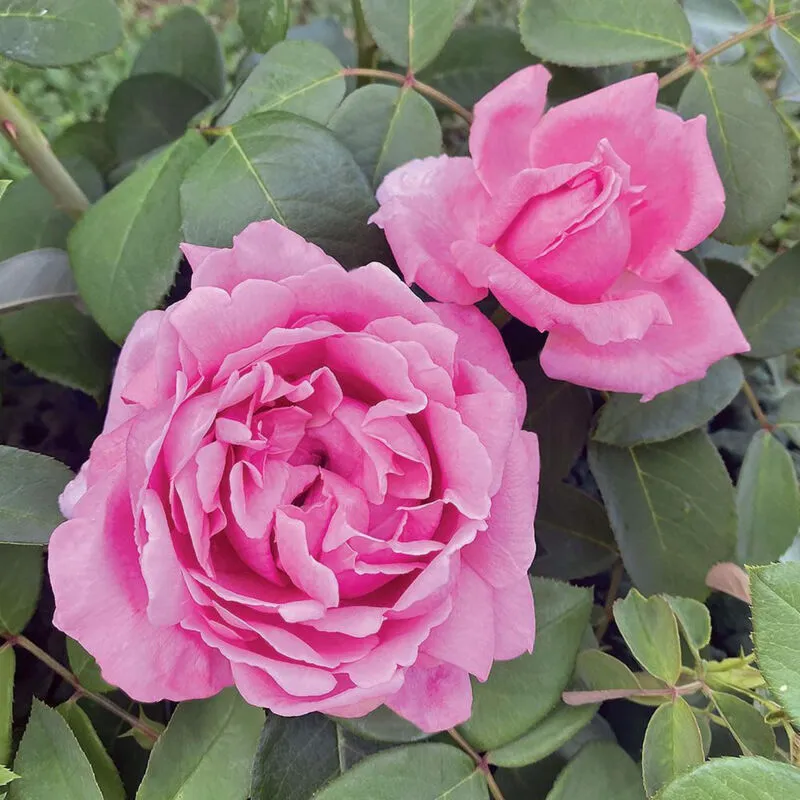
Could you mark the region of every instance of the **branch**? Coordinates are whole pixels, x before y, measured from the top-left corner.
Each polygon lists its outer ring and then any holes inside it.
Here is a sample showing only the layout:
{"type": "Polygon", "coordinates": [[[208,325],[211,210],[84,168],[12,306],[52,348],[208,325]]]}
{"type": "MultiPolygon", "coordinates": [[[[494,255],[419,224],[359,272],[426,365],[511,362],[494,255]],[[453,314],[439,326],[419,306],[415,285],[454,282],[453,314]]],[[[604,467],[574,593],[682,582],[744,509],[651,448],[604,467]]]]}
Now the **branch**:
{"type": "Polygon", "coordinates": [[[489,790],[493,800],[505,800],[501,790],[497,784],[492,774],[491,769],[484,757],[480,756],[460,734],[455,728],[451,728],[446,731],[461,748],[465,752],[474,760],[477,767],[484,775],[489,790]]]}
{"type": "Polygon", "coordinates": [[[54,198],[56,206],[75,220],[79,219],[89,207],[90,203],[83,192],[52,151],[47,140],[35,123],[31,120],[23,106],[11,95],[0,88],[0,130],[43,185],[54,198]]]}
{"type": "Polygon", "coordinates": [[[775,427],[768,419],[753,389],[747,380],[745,379],[742,385],[742,391],[746,398],[756,419],[764,430],[770,432],[774,431],[775,427]]]}
{"type": "Polygon", "coordinates": [[[623,699],[634,697],[653,697],[668,696],[673,698],[689,694],[693,694],[702,689],[704,684],[699,680],[677,686],[660,689],[616,689],[581,691],[567,691],[562,693],[562,701],[569,706],[587,705],[608,700],[623,699]]]}

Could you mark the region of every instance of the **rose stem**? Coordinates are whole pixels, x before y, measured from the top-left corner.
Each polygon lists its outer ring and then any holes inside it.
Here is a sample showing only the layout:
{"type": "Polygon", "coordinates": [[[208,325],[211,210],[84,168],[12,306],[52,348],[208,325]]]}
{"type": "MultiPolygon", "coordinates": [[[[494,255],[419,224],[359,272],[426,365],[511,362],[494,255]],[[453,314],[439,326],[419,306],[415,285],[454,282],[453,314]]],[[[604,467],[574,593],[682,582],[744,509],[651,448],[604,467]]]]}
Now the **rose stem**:
{"type": "Polygon", "coordinates": [[[494,800],[505,800],[502,793],[493,776],[490,768],[485,758],[479,755],[456,729],[451,728],[446,731],[461,748],[465,752],[474,760],[478,769],[483,773],[491,795],[494,800]]]}
{"type": "Polygon", "coordinates": [[[54,198],[56,206],[75,220],[79,219],[90,204],[84,193],[76,183],[53,152],[45,136],[29,116],[23,106],[11,95],[0,88],[0,130],[42,184],[54,198]]]}
{"type": "Polygon", "coordinates": [[[753,389],[747,380],[745,379],[742,385],[742,391],[746,398],[756,419],[764,430],[771,432],[776,428],[768,419],[753,389]]]}
{"type": "Polygon", "coordinates": [[[46,652],[24,636],[12,636],[7,638],[6,644],[16,645],[26,650],[47,666],[75,689],[76,693],[91,700],[123,720],[146,736],[154,741],[158,739],[159,734],[143,721],[132,715],[112,701],[104,696],[90,691],[81,686],[76,676],[63,666],[46,652]]]}

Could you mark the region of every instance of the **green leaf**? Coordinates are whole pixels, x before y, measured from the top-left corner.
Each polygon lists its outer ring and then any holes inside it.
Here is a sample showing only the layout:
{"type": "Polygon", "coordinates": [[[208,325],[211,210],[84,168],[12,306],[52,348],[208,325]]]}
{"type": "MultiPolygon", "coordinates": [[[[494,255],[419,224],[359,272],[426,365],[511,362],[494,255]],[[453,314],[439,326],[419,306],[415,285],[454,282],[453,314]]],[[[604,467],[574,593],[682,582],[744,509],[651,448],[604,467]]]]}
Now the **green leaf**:
{"type": "Polygon", "coordinates": [[[242,30],[246,44],[255,51],[265,53],[272,47],[285,38],[290,20],[289,5],[288,0],[238,0],[238,22],[242,30]]]}
{"type": "Polygon", "coordinates": [[[467,740],[480,751],[495,749],[518,738],[542,721],[558,703],[562,692],[571,677],[582,636],[588,622],[591,609],[591,592],[543,577],[532,580],[537,620],[536,645],[532,654],[525,654],[511,661],[495,662],[485,684],[473,680],[473,704],[471,717],[460,729],[467,740]]]}
{"type": "Polygon", "coordinates": [[[519,21],[523,43],[530,52],[546,61],[577,66],[600,66],[666,58],[684,53],[691,44],[691,33],[688,22],[676,0],[617,0],[600,4],[593,0],[523,0],[519,21]]]}
{"type": "Polygon", "coordinates": [[[422,731],[410,722],[401,717],[385,706],[381,706],[363,717],[348,719],[333,718],[335,722],[340,726],[362,738],[383,742],[396,743],[408,743],[418,741],[429,737],[431,735],[422,731]]]}
{"type": "Polygon", "coordinates": [[[795,390],[786,394],[781,403],[776,427],[781,430],[785,431],[796,445],[800,440],[800,390],[795,390]]]}
{"type": "Polygon", "coordinates": [[[599,708],[599,704],[590,704],[572,707],[561,703],[539,723],[527,733],[506,745],[491,751],[487,755],[488,762],[503,767],[520,767],[540,761],[556,751],[589,723],[599,708]]]}
{"type": "Polygon", "coordinates": [[[290,112],[322,124],[326,123],[345,95],[345,79],[342,73],[342,65],[327,47],[315,42],[297,40],[282,42],[274,47],[264,56],[235,93],[230,103],[220,117],[217,124],[221,126],[231,125],[256,112],[275,111],[290,112]]]}
{"type": "Polygon", "coordinates": [[[116,156],[108,140],[105,123],[95,120],[83,122],[79,122],[67,128],[56,137],[52,143],[53,150],[60,159],[81,158],[93,164],[100,173],[105,174],[111,170],[116,162],[116,156]]]}
{"type": "Polygon", "coordinates": [[[264,718],[263,710],[248,705],[234,689],[225,689],[211,699],[181,703],[153,748],[144,778],[136,795],[137,800],[216,800],[222,797],[238,800],[248,796],[250,770],[264,718]]]}
{"type": "Polygon", "coordinates": [[[744,378],[742,370],[735,358],[726,358],[712,365],[703,379],[685,384],[663,393],[646,403],[640,402],[640,396],[628,394],[612,394],[599,413],[597,426],[593,436],[595,440],[609,444],[626,447],[644,443],[662,441],[677,437],[703,425],[729,405],[740,389],[744,378]]]}
{"type": "Polygon", "coordinates": [[[772,26],[769,31],[773,44],[782,57],[794,79],[800,79],[800,26],[796,17],[777,25],[772,26]]]}
{"type": "Polygon", "coordinates": [[[655,712],[648,723],[643,745],[642,759],[643,781],[647,796],[652,796],[673,780],[702,764],[705,760],[701,733],[693,711],[686,701],[680,697],[676,697],[672,702],[661,705],[655,712]]]}
{"type": "Polygon", "coordinates": [[[680,642],[677,621],[668,603],[660,596],[645,598],[636,589],[632,589],[624,599],[620,599],[615,602],[613,608],[615,622],[633,655],[646,671],[670,685],[675,685],[681,672],[681,659],[680,642]]]}
{"type": "MultiPolygon", "coordinates": [[[[33,174],[15,182],[0,200],[0,261],[16,255],[45,248],[65,248],[67,235],[74,223],[66,214],[56,208],[52,197],[33,174]]],[[[96,167],[84,158],[71,157],[65,164],[76,181],[90,200],[94,200],[103,194],[103,180],[96,167]]]]}
{"type": "Polygon", "coordinates": [[[659,796],[657,800],[732,800],[737,795],[744,800],[786,800],[791,797],[800,796],[800,770],[792,766],[759,758],[715,758],[688,774],[668,785],[659,796]]]}
{"type": "MultiPolygon", "coordinates": [[[[13,722],[13,699],[16,659],[13,647],[8,646],[0,649],[0,763],[5,764],[10,762],[13,734],[12,730],[13,722]]],[[[0,592],[2,592],[2,583],[0,583],[0,592]]]]}
{"type": "Polygon", "coordinates": [[[482,773],[467,754],[447,744],[424,743],[397,747],[368,757],[314,795],[314,800],[401,800],[408,798],[424,800],[483,800],[487,797],[486,783],[482,773]]]}
{"type": "Polygon", "coordinates": [[[13,182],[10,180],[0,180],[0,198],[1,200],[6,191],[13,182]]]}
{"type": "Polygon", "coordinates": [[[619,448],[592,441],[589,448],[589,463],[605,500],[608,513],[627,571],[643,594],[668,593],[702,599],[708,595],[705,578],[711,566],[717,562],[731,560],[736,540],[736,513],[734,492],[725,465],[705,432],[694,431],[663,443],[643,445],[633,448],[619,448]]]}
{"type": "Polygon", "coordinates": [[[120,160],[124,162],[135,159],[172,142],[184,134],[190,120],[208,104],[208,97],[204,92],[182,79],[170,74],[138,74],[118,84],[109,100],[106,122],[109,137],[120,160]]]}
{"type": "MultiPolygon", "coordinates": [[[[43,573],[43,550],[39,547],[32,547],[15,544],[0,544],[0,621],[0,631],[7,634],[18,634],[25,628],[35,612],[39,597],[43,573]]],[[[17,472],[17,477],[27,473],[17,472]]]]}
{"type": "Polygon", "coordinates": [[[800,722],[800,676],[797,659],[797,643],[800,639],[800,563],[793,562],[749,568],[752,606],[753,637],[759,668],[772,694],[795,722],[800,722]]]}
{"type": "Polygon", "coordinates": [[[373,84],[360,88],[350,95],[330,119],[329,127],[348,148],[374,188],[378,187],[386,175],[397,167],[413,159],[439,155],[442,149],[442,132],[436,113],[428,101],[412,89],[373,84]]]}
{"type": "Polygon", "coordinates": [[[539,439],[541,473],[549,481],[556,481],[566,475],[583,448],[586,441],[591,421],[592,411],[591,397],[586,389],[569,383],[550,379],[544,373],[537,358],[515,364],[517,371],[526,388],[528,399],[528,411],[523,427],[536,433],[539,439]]]}
{"type": "Polygon", "coordinates": [[[172,285],[179,254],[178,247],[181,240],[181,217],[179,203],[179,188],[188,169],[206,148],[199,132],[192,131],[158,157],[134,173],[88,210],[70,235],[68,245],[74,275],[82,296],[96,321],[112,340],[122,342],[138,316],[156,305],[172,285]]]}
{"type": "Polygon", "coordinates": [[[8,785],[12,781],[18,779],[20,776],[12,772],[12,771],[1,765],[0,766],[0,787],[8,785]]]}
{"type": "Polygon", "coordinates": [[[791,175],[789,152],[782,124],[766,95],[744,67],[710,65],[696,71],[681,96],[677,111],[686,119],[702,114],[706,115],[709,143],[725,189],[726,209],[723,219],[714,234],[717,239],[737,244],[746,243],[755,238],[777,219],[783,211],[790,191],[791,175]]]}
{"type": "Polygon", "coordinates": [[[56,709],[68,724],[90,764],[96,781],[102,793],[104,800],[126,800],[125,792],[118,772],[113,762],[105,749],[88,716],[75,702],[67,701],[56,709]]]}
{"type": "Polygon", "coordinates": [[[568,484],[560,483],[542,483],[540,487],[535,523],[537,554],[531,569],[532,574],[568,580],[594,575],[607,569],[619,555],[604,507],[590,496],[568,484]]]}
{"type": "Polygon", "coordinates": [[[609,690],[625,690],[630,691],[640,689],[640,685],[635,675],[624,663],[608,653],[597,649],[589,649],[579,653],[576,661],[575,676],[582,685],[588,690],[596,691],[609,690]]]}
{"type": "Polygon", "coordinates": [[[469,25],[455,30],[437,57],[419,73],[419,80],[438,89],[467,108],[471,107],[482,97],[513,73],[535,63],[535,59],[523,47],[517,34],[513,29],[487,26],[469,25]]]}
{"type": "Polygon", "coordinates": [[[755,358],[766,358],[783,354],[800,347],[800,245],[796,245],[773,260],[750,284],[744,293],[736,309],[736,317],[751,347],[748,356],[755,358]]]}
{"type": "Polygon", "coordinates": [[[155,73],[169,74],[181,79],[204,93],[208,100],[213,100],[222,96],[225,88],[225,69],[221,47],[213,28],[204,16],[192,7],[183,6],[169,16],[161,27],[153,32],[143,45],[136,58],[131,69],[131,75],[155,73]]]}
{"type": "Polygon", "coordinates": [[[69,469],[54,459],[35,453],[6,446],[0,446],[0,542],[16,544],[35,545],[46,545],[54,528],[63,521],[58,506],[58,497],[68,481],[74,476],[69,469]],[[25,475],[25,482],[20,482],[20,475],[25,475]]]}
{"type": "MultiPolygon", "coordinates": [[[[750,26],[747,17],[734,0],[683,0],[683,8],[691,27],[693,41],[698,52],[703,52],[745,30],[750,26]]],[[[715,63],[732,63],[745,56],[744,46],[740,44],[729,48],[714,58],[715,63]]]]}
{"type": "Polygon", "coordinates": [[[732,309],[736,308],[745,291],[753,279],[753,275],[741,266],[718,259],[713,258],[702,260],[708,278],[715,287],[725,298],[732,309]]]}
{"type": "Polygon", "coordinates": [[[19,309],[34,303],[55,298],[73,298],[78,296],[66,252],[55,248],[42,248],[14,256],[0,263],[0,314],[19,309]]]}
{"type": "Polygon", "coordinates": [[[99,666],[93,656],[83,648],[81,644],[68,636],[66,642],[66,647],[70,668],[82,687],[92,692],[101,693],[113,691],[115,687],[105,681],[102,677],[99,666]]]}
{"type": "Polygon", "coordinates": [[[623,749],[613,742],[603,741],[590,742],[583,747],[575,758],[571,760],[561,773],[547,796],[547,800],[598,800],[602,798],[617,800],[643,800],[644,796],[641,773],[636,765],[623,749]]]}
{"type": "Polygon", "coordinates": [[[719,692],[711,692],[711,698],[719,714],[727,725],[743,752],[747,756],[762,756],[770,759],[775,755],[776,743],[775,735],[772,729],[765,721],[763,716],[751,703],[731,694],[719,692]]]}
{"type": "Polygon", "coordinates": [[[233,237],[251,222],[266,219],[275,219],[319,246],[347,267],[361,265],[375,258],[376,229],[366,224],[367,219],[377,207],[369,184],[347,148],[327,129],[306,119],[282,112],[268,112],[250,117],[234,126],[219,139],[189,172],[181,190],[185,235],[191,243],[229,248],[233,237]]]}
{"type": "Polygon", "coordinates": [[[360,0],[367,25],[378,46],[397,64],[407,67],[413,72],[418,72],[432,61],[444,46],[453,29],[460,6],[460,0],[360,0]]]}
{"type": "Polygon", "coordinates": [[[21,363],[38,376],[78,390],[99,399],[110,383],[112,361],[117,351],[114,346],[90,317],[79,311],[70,300],[49,300],[0,317],[0,334],[6,354],[12,359],[21,363]]]}
{"type": "Polygon", "coordinates": [[[754,436],[747,450],[739,475],[737,488],[738,532],[737,557],[740,563],[752,565],[765,564],[778,560],[792,544],[800,528],[800,496],[794,464],[792,458],[783,445],[769,431],[759,430],[754,436]]]}
{"type": "Polygon", "coordinates": [[[102,793],[95,780],[91,765],[66,722],[57,712],[34,698],[31,714],[14,762],[14,770],[22,777],[11,785],[10,800],[104,800],[102,793]]]}
{"type": "Polygon", "coordinates": [[[690,598],[665,595],[664,598],[674,614],[685,639],[696,659],[699,659],[699,651],[709,644],[711,636],[711,620],[709,611],[704,604],[690,598]]]}
{"type": "Polygon", "coordinates": [[[85,61],[115,48],[122,38],[122,28],[120,12],[113,0],[0,0],[0,53],[13,60],[36,67],[69,65],[85,61]]]}

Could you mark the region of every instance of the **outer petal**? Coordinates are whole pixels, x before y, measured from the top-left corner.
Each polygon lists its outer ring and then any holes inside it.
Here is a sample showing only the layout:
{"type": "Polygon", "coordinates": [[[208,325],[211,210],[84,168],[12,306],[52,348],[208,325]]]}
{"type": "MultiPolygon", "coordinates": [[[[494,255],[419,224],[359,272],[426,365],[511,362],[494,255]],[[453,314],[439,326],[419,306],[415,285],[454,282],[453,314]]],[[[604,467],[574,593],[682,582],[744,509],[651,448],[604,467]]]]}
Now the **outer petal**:
{"type": "Polygon", "coordinates": [[[127,490],[120,470],[90,490],[78,506],[79,516],[59,526],[50,539],[48,566],[56,602],[55,625],[78,641],[95,656],[106,680],[118,686],[135,699],[146,702],[164,699],[179,700],[211,696],[233,682],[228,662],[216,651],[205,645],[197,634],[186,631],[178,626],[154,627],[147,618],[148,594],[138,563],[127,490]]]}
{"type": "Polygon", "coordinates": [[[193,270],[192,287],[205,286],[215,286],[230,292],[240,283],[249,279],[258,279],[278,281],[291,275],[299,275],[323,265],[338,266],[337,262],[316,246],[274,220],[253,222],[241,233],[233,238],[233,248],[216,249],[187,244],[181,247],[193,270]]]}
{"type": "Polygon", "coordinates": [[[647,284],[645,288],[618,295],[612,299],[590,304],[572,304],[548,292],[494,250],[474,242],[458,241],[452,248],[458,263],[473,282],[487,285],[506,309],[520,320],[541,330],[549,330],[557,326],[567,326],[579,332],[582,337],[598,345],[630,339],[640,339],[652,325],[670,323],[670,315],[662,298],[647,284]]]}
{"type": "Polygon", "coordinates": [[[515,582],[494,591],[493,609],[495,621],[495,641],[494,658],[498,660],[507,660],[515,658],[525,652],[532,652],[536,630],[532,589],[529,577],[525,575],[519,577],[515,582]]]}
{"type": "Polygon", "coordinates": [[[674,324],[653,326],[640,341],[612,343],[602,346],[590,343],[574,329],[560,326],[552,331],[541,355],[542,368],[552,377],[603,390],[643,394],[643,401],[678,385],[702,378],[710,365],[728,355],[745,352],[750,349],[726,301],[710,282],[686,260],[681,258],[682,266],[672,277],[660,283],[647,284],[647,288],[661,297],[669,310],[674,324]]]}
{"type": "Polygon", "coordinates": [[[369,219],[384,230],[400,269],[408,284],[415,282],[436,299],[469,305],[486,296],[485,287],[470,285],[456,265],[450,251],[451,244],[458,239],[476,240],[479,222],[488,204],[488,195],[478,179],[470,159],[441,156],[412,161],[390,173],[378,189],[377,196],[381,208],[369,219]]]}
{"type": "Polygon", "coordinates": [[[494,196],[513,175],[529,166],[528,151],[531,134],[544,109],[550,74],[542,65],[535,65],[516,72],[483,97],[474,107],[474,121],[471,129],[469,142],[477,173],[485,187],[494,196]]]}

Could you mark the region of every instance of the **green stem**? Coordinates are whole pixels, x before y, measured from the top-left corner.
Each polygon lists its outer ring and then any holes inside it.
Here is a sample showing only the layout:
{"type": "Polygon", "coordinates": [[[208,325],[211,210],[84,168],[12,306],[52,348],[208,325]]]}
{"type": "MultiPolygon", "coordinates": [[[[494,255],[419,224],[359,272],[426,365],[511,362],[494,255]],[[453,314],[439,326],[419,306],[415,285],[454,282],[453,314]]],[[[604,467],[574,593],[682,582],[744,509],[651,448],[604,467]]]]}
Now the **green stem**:
{"type": "Polygon", "coordinates": [[[126,722],[146,736],[154,741],[158,739],[159,734],[143,721],[130,714],[105,696],[90,691],[81,686],[75,675],[67,669],[46,652],[24,636],[12,636],[7,639],[7,644],[16,645],[26,650],[47,666],[55,673],[74,688],[80,695],[91,700],[126,722]]]}
{"type": "Polygon", "coordinates": [[[684,62],[660,79],[658,86],[662,89],[695,70],[706,62],[736,45],[756,36],[776,25],[786,22],[796,16],[800,11],[792,11],[777,16],[769,12],[764,19],[747,29],[735,35],[700,54],[691,51],[688,57],[684,62]]]}
{"type": "Polygon", "coordinates": [[[465,752],[473,759],[478,769],[482,772],[487,783],[488,788],[493,800],[505,800],[501,790],[497,784],[492,774],[491,769],[485,758],[480,755],[464,738],[455,728],[450,728],[447,732],[461,748],[465,752]]]}
{"type": "Polygon", "coordinates": [[[340,73],[344,76],[351,76],[381,79],[411,87],[421,94],[442,104],[471,124],[473,120],[473,114],[448,96],[431,86],[419,81],[412,75],[404,75],[384,70],[359,68],[346,68],[340,73]]]}
{"type": "Polygon", "coordinates": [[[754,391],[748,381],[745,379],[742,385],[742,391],[746,398],[756,419],[764,430],[771,432],[776,428],[768,419],[754,391]]]}
{"type": "Polygon", "coordinates": [[[48,141],[20,103],[11,95],[0,88],[0,130],[42,184],[54,198],[57,207],[76,220],[89,208],[90,204],[86,196],[51,150],[48,141]]]}

